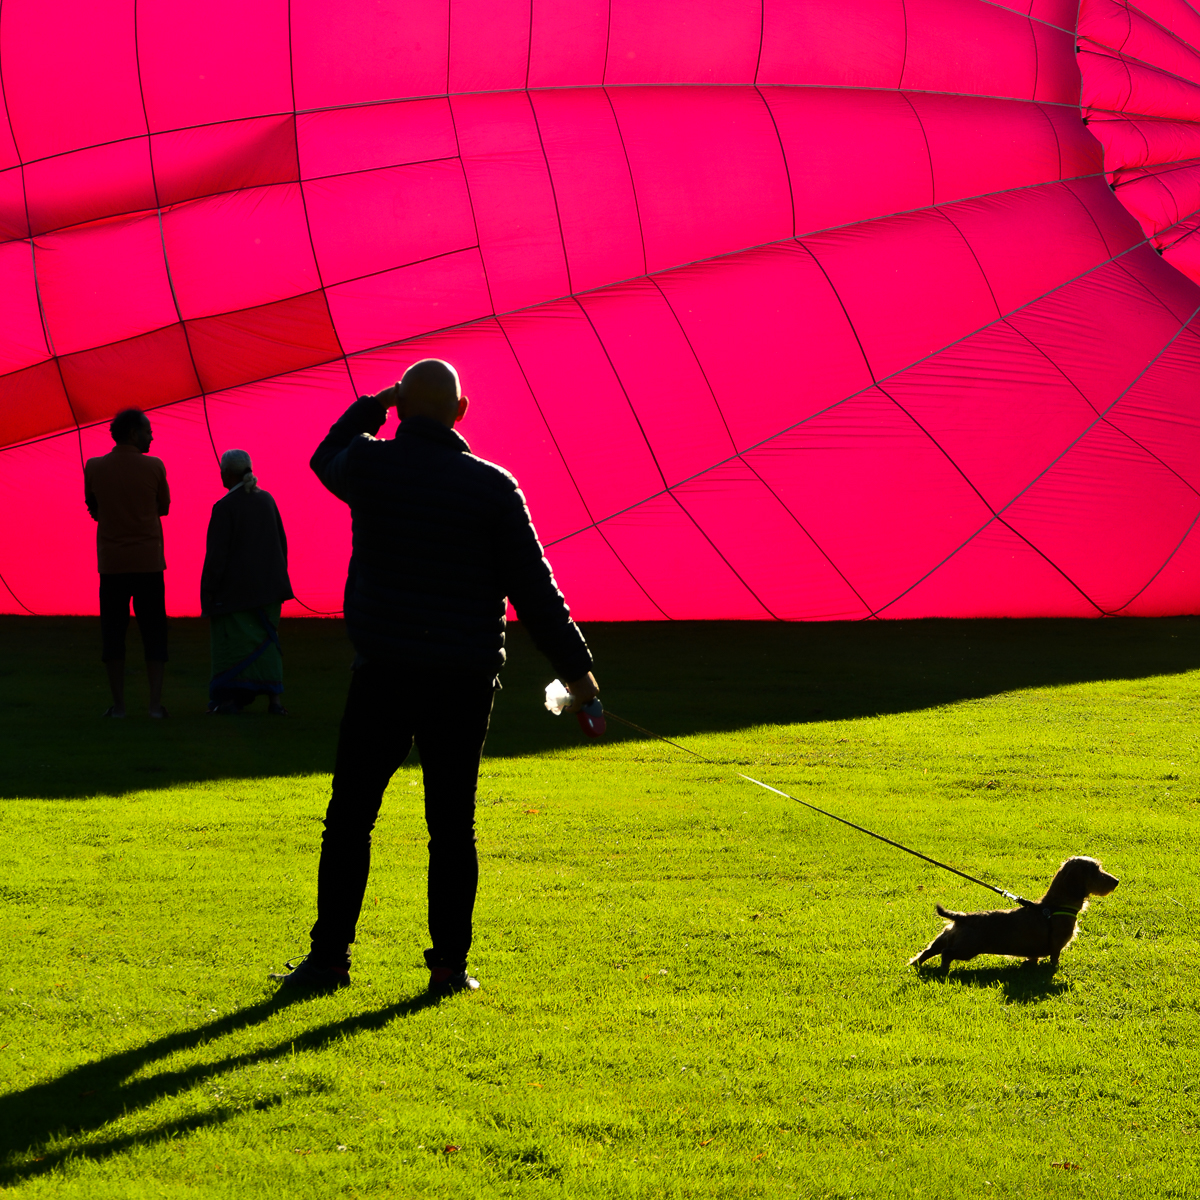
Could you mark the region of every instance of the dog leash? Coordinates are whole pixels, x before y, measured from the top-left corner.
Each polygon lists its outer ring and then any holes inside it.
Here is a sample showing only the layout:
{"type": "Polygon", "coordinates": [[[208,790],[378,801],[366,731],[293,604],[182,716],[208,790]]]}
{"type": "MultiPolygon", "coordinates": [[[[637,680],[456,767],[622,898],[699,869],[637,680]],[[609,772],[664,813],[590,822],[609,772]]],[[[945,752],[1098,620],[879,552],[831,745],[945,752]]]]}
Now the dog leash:
{"type": "MultiPolygon", "coordinates": [[[[989,890],[1023,907],[1036,907],[1038,903],[986,882],[855,823],[787,793],[741,772],[734,772],[741,778],[771,792],[793,801],[813,811],[832,819],[989,890]]],[[[724,765],[692,749],[645,728],[605,708],[603,714],[647,736],[661,741],[715,766],[724,765]]]]}

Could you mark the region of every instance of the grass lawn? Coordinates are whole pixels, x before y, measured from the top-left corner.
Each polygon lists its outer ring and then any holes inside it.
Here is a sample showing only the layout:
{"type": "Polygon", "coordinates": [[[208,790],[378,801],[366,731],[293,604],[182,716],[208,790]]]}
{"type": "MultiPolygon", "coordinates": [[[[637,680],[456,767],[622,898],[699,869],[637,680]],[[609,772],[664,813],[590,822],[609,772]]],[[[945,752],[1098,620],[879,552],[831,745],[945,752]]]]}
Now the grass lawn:
{"type": "Polygon", "coordinates": [[[339,622],[283,624],[290,718],[205,718],[206,627],[175,621],[163,723],[144,717],[145,681],[132,682],[128,721],[100,722],[106,700],[95,621],[0,618],[0,912],[0,1193],[48,1197],[399,1196],[1193,1197],[1200,1193],[1197,946],[1200,620],[589,626],[605,700],[613,710],[718,760],[713,766],[614,726],[598,744],[540,708],[548,671],[517,628],[480,783],[481,888],[472,963],[483,990],[433,1005],[424,1000],[424,847],[419,768],[410,763],[393,779],[379,827],[351,990],[280,1004],[266,975],[304,947],[313,912],[318,841],[349,657],[339,622]],[[932,907],[991,908],[992,894],[735,778],[737,768],[1014,891],[1037,896],[1065,856],[1094,853],[1123,882],[1091,907],[1056,976],[993,957],[956,965],[947,980],[905,965],[942,925],[932,907]]]}

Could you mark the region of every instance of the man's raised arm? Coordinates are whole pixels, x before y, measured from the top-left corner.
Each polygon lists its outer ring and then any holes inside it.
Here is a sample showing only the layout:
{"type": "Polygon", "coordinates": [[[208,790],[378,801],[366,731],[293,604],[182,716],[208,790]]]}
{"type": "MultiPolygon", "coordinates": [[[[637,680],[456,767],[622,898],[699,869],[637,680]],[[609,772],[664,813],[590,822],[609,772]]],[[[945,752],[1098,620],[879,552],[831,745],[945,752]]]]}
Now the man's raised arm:
{"type": "MultiPolygon", "coordinates": [[[[340,499],[349,503],[346,487],[347,479],[346,452],[355,438],[364,435],[374,436],[386,420],[387,410],[382,399],[374,396],[365,396],[358,399],[334,424],[310,460],[310,466],[324,486],[340,499]]],[[[391,389],[387,389],[381,396],[387,396],[391,389]]]]}

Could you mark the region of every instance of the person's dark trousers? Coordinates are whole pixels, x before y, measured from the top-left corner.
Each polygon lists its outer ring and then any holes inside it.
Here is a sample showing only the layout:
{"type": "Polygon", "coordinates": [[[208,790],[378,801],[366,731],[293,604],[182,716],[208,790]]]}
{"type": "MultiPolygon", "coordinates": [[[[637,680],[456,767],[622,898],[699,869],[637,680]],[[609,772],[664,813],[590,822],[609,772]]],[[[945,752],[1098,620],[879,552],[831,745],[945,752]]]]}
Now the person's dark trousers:
{"type": "Polygon", "coordinates": [[[489,724],[496,682],[494,673],[472,677],[444,669],[425,672],[370,660],[356,665],[341,723],[331,797],[326,816],[318,875],[318,918],[311,932],[313,961],[337,968],[347,968],[369,874],[371,835],[387,784],[416,741],[423,769],[426,819],[429,832],[428,919],[432,946],[425,955],[428,966],[464,970],[472,935],[472,916],[478,880],[474,814],[479,765],[489,724]]]}
{"type": "Polygon", "coordinates": [[[152,662],[167,662],[167,623],[163,572],[100,573],[99,599],[102,643],[102,662],[122,661],[126,658],[125,645],[132,601],[146,660],[152,662]]]}

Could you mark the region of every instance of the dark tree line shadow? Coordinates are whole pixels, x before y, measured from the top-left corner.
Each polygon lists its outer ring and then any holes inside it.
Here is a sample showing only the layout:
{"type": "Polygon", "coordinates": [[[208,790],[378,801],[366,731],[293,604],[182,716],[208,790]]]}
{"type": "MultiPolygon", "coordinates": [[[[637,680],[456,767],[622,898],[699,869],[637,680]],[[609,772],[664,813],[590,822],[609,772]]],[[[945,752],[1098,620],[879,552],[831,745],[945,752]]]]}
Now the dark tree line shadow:
{"type": "MultiPolygon", "coordinates": [[[[1136,680],[1200,669],[1200,618],[1096,620],[945,620],[806,623],[732,622],[585,623],[605,706],[643,726],[671,737],[781,723],[801,725],[925,709],[1020,689],[1105,680],[1136,680]]],[[[263,708],[232,718],[207,718],[207,624],[197,620],[174,620],[166,698],[172,719],[159,723],[137,714],[143,685],[136,634],[130,632],[131,718],[120,722],[100,721],[107,700],[95,620],[0,617],[0,742],[5,764],[0,795],[72,798],[208,780],[330,772],[352,655],[341,620],[290,620],[282,625],[288,718],[268,718],[263,708]]],[[[545,713],[542,692],[553,673],[518,623],[510,628],[509,651],[486,753],[492,757],[533,754],[570,747],[601,748],[583,739],[574,721],[545,713]]],[[[607,742],[642,736],[611,721],[607,742]]]]}
{"type": "MultiPolygon", "coordinates": [[[[190,1030],[176,1032],[142,1045],[69,1070],[58,1078],[0,1096],[0,1186],[6,1187],[53,1172],[73,1157],[100,1162],[138,1146],[152,1145],[235,1118],[240,1110],[228,1104],[204,1113],[167,1120],[146,1131],[119,1135],[81,1144],[78,1140],[118,1119],[184,1093],[207,1080],[238,1069],[290,1056],[294,1050],[319,1050],[348,1035],[381,1030],[391,1022],[414,1014],[439,1001],[424,991],[411,998],[295,1032],[270,1045],[140,1079],[130,1078],[145,1068],[179,1051],[193,1050],[209,1042],[267,1022],[284,1007],[308,999],[283,992],[190,1030]],[[63,1148],[48,1149],[47,1142],[69,1136],[73,1141],[63,1148]]],[[[281,1097],[266,1097],[251,1106],[260,1111],[281,1104],[281,1097]]]]}

